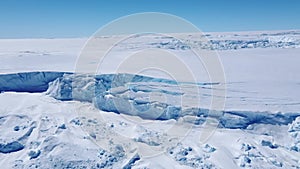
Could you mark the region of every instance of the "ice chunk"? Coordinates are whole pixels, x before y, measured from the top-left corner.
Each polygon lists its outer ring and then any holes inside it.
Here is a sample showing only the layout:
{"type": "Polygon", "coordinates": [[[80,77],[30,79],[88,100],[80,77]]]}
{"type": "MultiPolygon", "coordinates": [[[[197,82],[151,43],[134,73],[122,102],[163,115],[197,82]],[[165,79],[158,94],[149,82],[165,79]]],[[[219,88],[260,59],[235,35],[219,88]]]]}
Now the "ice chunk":
{"type": "Polygon", "coordinates": [[[0,144],[0,153],[6,153],[4,154],[9,153],[16,152],[22,150],[24,147],[25,146],[20,143],[16,141],[13,141],[13,142],[5,144],[0,144]]]}

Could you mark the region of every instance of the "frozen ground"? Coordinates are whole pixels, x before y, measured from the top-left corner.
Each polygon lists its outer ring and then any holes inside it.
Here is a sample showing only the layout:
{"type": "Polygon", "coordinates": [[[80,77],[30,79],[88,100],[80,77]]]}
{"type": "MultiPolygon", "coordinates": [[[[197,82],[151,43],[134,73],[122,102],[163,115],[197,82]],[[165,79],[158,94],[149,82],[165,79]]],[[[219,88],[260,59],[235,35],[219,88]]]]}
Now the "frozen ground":
{"type": "MultiPolygon", "coordinates": [[[[180,34],[184,41],[178,41],[172,37],[149,35],[133,38],[118,44],[108,61],[112,64],[123,53],[133,53],[141,49],[150,48],[164,49],[175,53],[189,64],[188,44],[194,48],[200,48],[210,52],[217,50],[224,68],[227,90],[225,109],[217,116],[211,115],[208,110],[210,101],[213,96],[210,92],[211,88],[218,86],[219,82],[209,82],[201,70],[195,74],[199,77],[196,85],[200,92],[200,107],[194,107],[195,93],[186,84],[184,92],[177,88],[178,83],[151,72],[146,74],[155,78],[125,74],[111,74],[94,76],[93,74],[74,74],[76,59],[87,39],[48,39],[0,40],[0,153],[0,167],[5,168],[244,168],[300,168],[300,102],[299,95],[300,31],[277,31],[273,32],[209,33],[205,35],[212,44],[202,41],[203,36],[196,34],[180,34]],[[211,129],[205,124],[217,121],[221,122],[216,129],[211,129]],[[206,131],[214,134],[204,141],[200,138],[206,131]],[[179,105],[182,94],[186,96],[187,102],[179,105]],[[114,78],[119,79],[111,85],[114,78]]],[[[115,65],[106,65],[101,72],[112,73],[115,65]]],[[[114,37],[101,37],[107,41],[114,37]]],[[[97,62],[90,62],[92,67],[97,62]]],[[[190,65],[196,67],[200,65],[190,65]]]]}

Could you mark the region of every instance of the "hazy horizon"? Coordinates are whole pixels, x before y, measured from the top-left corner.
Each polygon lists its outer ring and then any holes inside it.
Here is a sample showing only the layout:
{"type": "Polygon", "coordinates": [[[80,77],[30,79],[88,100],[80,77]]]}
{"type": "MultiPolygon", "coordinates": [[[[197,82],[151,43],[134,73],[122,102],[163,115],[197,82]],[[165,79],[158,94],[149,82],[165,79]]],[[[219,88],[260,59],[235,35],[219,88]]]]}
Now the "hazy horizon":
{"type": "Polygon", "coordinates": [[[296,30],[300,29],[300,24],[299,15],[300,1],[292,1],[272,0],[262,1],[256,0],[249,2],[243,2],[235,0],[227,1],[221,1],[217,0],[211,1],[191,1],[187,2],[166,0],[161,2],[157,0],[151,1],[144,1],[130,0],[126,1],[114,0],[107,2],[92,0],[81,2],[64,0],[42,1],[30,0],[26,1],[10,0],[5,0],[0,2],[0,23],[1,21],[0,39],[45,38],[74,38],[89,37],[100,28],[113,21],[121,17],[137,13],[150,12],[157,12],[166,13],[180,17],[192,23],[204,32],[230,32],[253,31],[290,30],[296,30]]]}

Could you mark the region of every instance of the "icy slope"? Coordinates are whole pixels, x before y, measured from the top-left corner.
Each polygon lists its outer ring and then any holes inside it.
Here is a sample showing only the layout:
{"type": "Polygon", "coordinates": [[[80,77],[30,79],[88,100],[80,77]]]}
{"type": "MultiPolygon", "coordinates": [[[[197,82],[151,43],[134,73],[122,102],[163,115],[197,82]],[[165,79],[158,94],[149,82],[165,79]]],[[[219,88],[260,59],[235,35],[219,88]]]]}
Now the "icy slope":
{"type": "MultiPolygon", "coordinates": [[[[178,82],[170,80],[149,77],[137,75],[126,74],[122,74],[88,75],[65,74],[64,76],[57,79],[51,83],[47,94],[59,100],[70,100],[85,101],[93,103],[98,108],[101,110],[112,112],[138,116],[144,119],[156,119],[160,120],[177,119],[184,116],[195,116],[199,117],[195,122],[204,122],[205,118],[201,119],[200,117],[206,117],[210,115],[210,110],[200,107],[193,107],[192,102],[193,102],[195,91],[181,89],[188,86],[180,86],[183,82],[178,82]],[[185,99],[192,105],[180,105],[180,99],[185,99]],[[162,97],[153,97],[154,94],[162,97]]],[[[252,111],[224,111],[222,116],[220,117],[220,123],[223,127],[234,128],[246,128],[250,125],[256,123],[279,125],[286,125],[292,122],[296,117],[300,115],[300,112],[287,112],[279,113],[252,111]]],[[[197,85],[202,92],[195,94],[201,94],[205,96],[209,95],[210,87],[219,84],[217,83],[200,83],[192,85],[197,85]]]]}
{"type": "MultiPolygon", "coordinates": [[[[105,111],[130,115],[134,116],[138,116],[144,119],[163,120],[176,119],[186,116],[191,116],[198,117],[192,123],[202,124],[211,114],[215,115],[214,111],[203,107],[196,107],[191,103],[195,102],[195,90],[183,90],[183,88],[187,88],[192,85],[198,87],[201,92],[197,93],[203,95],[202,100],[205,98],[209,100],[208,96],[212,86],[218,85],[218,83],[198,83],[196,84],[172,81],[172,80],[156,78],[138,75],[124,74],[105,74],[101,75],[79,74],[51,72],[32,72],[30,73],[24,73],[0,75],[1,91],[32,92],[39,92],[47,90],[46,94],[59,100],[66,101],[72,100],[89,102],[101,110],[105,111]],[[182,105],[181,99],[185,99],[186,104],[182,105]]],[[[220,127],[245,129],[250,125],[257,124],[286,125],[293,122],[300,112],[284,112],[280,113],[253,111],[225,111],[220,112],[216,118],[220,121],[220,127]]]]}
{"type": "Polygon", "coordinates": [[[48,88],[48,84],[53,81],[59,77],[61,77],[66,73],[60,72],[34,72],[30,73],[26,73],[8,74],[0,75],[0,92],[5,91],[26,92],[43,92],[47,90],[48,88]]]}

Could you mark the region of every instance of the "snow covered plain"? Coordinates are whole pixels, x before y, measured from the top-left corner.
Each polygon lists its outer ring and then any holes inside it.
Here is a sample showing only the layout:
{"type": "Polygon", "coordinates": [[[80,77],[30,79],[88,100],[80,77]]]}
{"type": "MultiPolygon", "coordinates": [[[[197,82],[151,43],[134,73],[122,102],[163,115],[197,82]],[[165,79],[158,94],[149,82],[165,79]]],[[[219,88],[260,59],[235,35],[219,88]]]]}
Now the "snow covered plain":
{"type": "MultiPolygon", "coordinates": [[[[132,52],[146,48],[156,48],[172,51],[185,58],[190,47],[208,50],[217,50],[224,68],[227,90],[225,108],[218,117],[211,116],[208,109],[211,97],[210,89],[219,86],[218,82],[210,82],[199,72],[200,79],[196,86],[200,91],[201,107],[193,107],[194,92],[189,90],[188,84],[184,93],[176,87],[179,83],[154,74],[145,74],[151,76],[124,74],[111,74],[99,75],[74,73],[76,60],[87,39],[28,39],[0,40],[0,164],[1,168],[300,168],[300,101],[299,97],[300,73],[300,31],[272,31],[264,32],[209,33],[204,35],[210,40],[211,45],[200,40],[203,35],[193,34],[181,34],[185,42],[179,41],[171,37],[164,37],[153,35],[147,35],[118,44],[113,57],[119,58],[118,52],[132,52]],[[200,137],[208,130],[206,124],[213,118],[219,121],[218,128],[213,131],[213,135],[202,143],[200,137]],[[182,95],[189,99],[186,105],[179,104],[182,95]]],[[[104,73],[112,73],[114,64],[103,68],[104,73]]],[[[90,62],[91,66],[98,63],[90,62]]],[[[107,39],[115,37],[101,37],[107,39]]]]}

